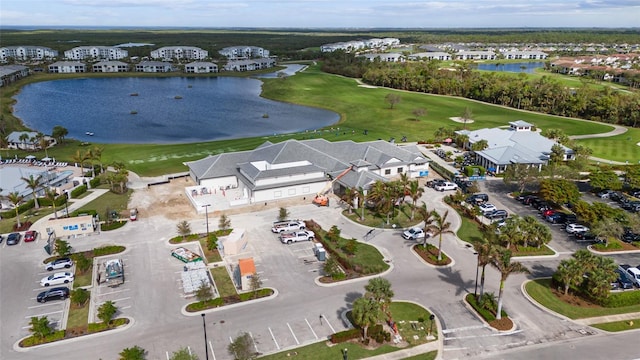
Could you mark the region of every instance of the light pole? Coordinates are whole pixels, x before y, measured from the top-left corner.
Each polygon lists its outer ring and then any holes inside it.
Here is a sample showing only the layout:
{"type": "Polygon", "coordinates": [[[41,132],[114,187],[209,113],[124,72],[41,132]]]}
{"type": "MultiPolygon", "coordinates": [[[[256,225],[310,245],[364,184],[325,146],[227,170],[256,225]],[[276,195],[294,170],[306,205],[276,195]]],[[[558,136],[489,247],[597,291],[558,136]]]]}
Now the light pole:
{"type": "Polygon", "coordinates": [[[345,348],[342,350],[343,360],[348,360],[348,350],[349,349],[345,348]]]}
{"type": "Polygon", "coordinates": [[[474,255],[477,255],[477,259],[476,272],[475,282],[474,297],[477,296],[478,279],[479,271],[479,254],[478,252],[474,252],[474,255]]]}
{"type": "Polygon", "coordinates": [[[431,314],[429,317],[430,321],[430,324],[429,335],[432,335],[433,323],[434,323],[435,315],[431,314]]]}
{"type": "Polygon", "coordinates": [[[200,315],[202,316],[204,333],[205,347],[205,359],[208,360],[209,360],[208,348],[207,335],[206,329],[205,314],[203,313],[200,315]]]}
{"type": "MultiPolygon", "coordinates": [[[[209,229],[208,212],[208,207],[212,205],[209,204],[206,204],[201,206],[205,208],[206,226],[206,228],[207,240],[209,236],[209,229]]],[[[203,315],[204,317],[204,314],[203,315]]]]}

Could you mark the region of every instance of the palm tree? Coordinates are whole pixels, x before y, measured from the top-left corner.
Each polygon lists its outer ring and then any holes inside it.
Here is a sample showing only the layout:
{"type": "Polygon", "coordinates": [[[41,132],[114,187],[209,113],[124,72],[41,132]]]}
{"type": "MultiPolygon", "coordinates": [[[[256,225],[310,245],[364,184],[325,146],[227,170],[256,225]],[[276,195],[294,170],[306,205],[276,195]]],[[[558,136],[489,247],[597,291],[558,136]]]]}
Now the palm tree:
{"type": "Polygon", "coordinates": [[[511,250],[505,249],[499,251],[495,258],[493,259],[492,264],[501,274],[499,290],[498,301],[498,306],[497,310],[496,319],[501,319],[501,314],[503,302],[503,296],[505,283],[510,274],[515,273],[528,273],[529,271],[525,266],[518,262],[511,262],[512,255],[511,250]]]}
{"type": "Polygon", "coordinates": [[[35,179],[33,175],[30,175],[29,178],[21,177],[21,180],[25,181],[27,184],[27,188],[28,188],[33,191],[32,192],[35,204],[35,208],[37,209],[39,208],[39,204],[37,198],[37,192],[39,188],[43,185],[41,181],[41,176],[35,177],[35,179]]]}
{"type": "Polygon", "coordinates": [[[401,189],[401,195],[404,200],[404,196],[408,193],[409,189],[409,185],[411,181],[407,173],[406,172],[400,174],[400,178],[398,181],[398,183],[401,189]]]}
{"type": "Polygon", "coordinates": [[[23,133],[19,136],[19,140],[23,143],[23,149],[26,149],[26,141],[29,140],[29,135],[27,133],[23,133]]]}
{"type": "Polygon", "coordinates": [[[442,234],[453,234],[454,232],[450,229],[451,223],[446,221],[446,219],[448,216],[448,209],[442,216],[434,210],[432,214],[434,218],[434,223],[430,225],[429,230],[432,231],[433,236],[439,236],[438,255],[438,261],[442,261],[442,234]]]}
{"type": "Polygon", "coordinates": [[[382,312],[380,308],[380,304],[373,299],[362,297],[354,301],[353,305],[352,314],[354,322],[359,326],[363,328],[364,334],[364,338],[367,338],[367,331],[369,326],[374,325],[382,318],[382,312]]]}
{"type": "Polygon", "coordinates": [[[581,268],[579,262],[574,258],[572,259],[568,259],[562,260],[558,266],[556,273],[557,278],[564,286],[564,295],[567,296],[569,289],[572,285],[577,286],[582,282],[584,273],[581,268]]]}
{"type": "Polygon", "coordinates": [[[421,207],[417,209],[419,214],[421,217],[424,224],[423,223],[424,240],[423,246],[426,247],[428,235],[427,234],[431,228],[432,225],[434,220],[433,213],[433,211],[428,210],[427,205],[423,202],[421,207]]]}
{"type": "Polygon", "coordinates": [[[364,215],[366,198],[365,191],[361,186],[357,190],[357,196],[359,205],[361,209],[361,213],[360,218],[361,221],[364,221],[364,215]]]}
{"type": "Polygon", "coordinates": [[[45,197],[46,199],[51,201],[54,211],[54,218],[57,219],[57,215],[56,204],[55,202],[58,195],[53,189],[45,189],[45,197]]]}
{"type": "Polygon", "coordinates": [[[8,195],[7,194],[7,198],[13,205],[16,213],[17,223],[17,227],[20,228],[21,226],[19,214],[19,204],[23,201],[24,197],[17,192],[13,192],[8,195]]]}
{"type": "Polygon", "coordinates": [[[486,232],[482,238],[477,242],[474,245],[477,255],[477,266],[481,267],[480,286],[480,293],[478,298],[478,302],[481,301],[484,294],[485,272],[487,265],[491,264],[495,257],[499,248],[496,239],[495,233],[488,233],[486,232]]]}
{"type": "Polygon", "coordinates": [[[347,206],[349,214],[352,214],[353,206],[354,199],[357,197],[357,192],[352,188],[346,188],[344,194],[341,196],[341,200],[345,202],[347,206]]]}
{"type": "Polygon", "coordinates": [[[84,153],[80,150],[77,150],[76,153],[71,156],[71,158],[75,163],[79,163],[84,173],[84,164],[85,162],[88,158],[89,153],[84,153]]]}
{"type": "Polygon", "coordinates": [[[424,188],[422,188],[419,184],[418,180],[414,180],[409,183],[408,192],[412,200],[412,204],[411,219],[412,221],[414,219],[416,206],[417,202],[424,192],[424,188]]]}
{"type": "Polygon", "coordinates": [[[377,277],[369,280],[368,284],[365,287],[366,292],[364,297],[372,299],[380,305],[383,313],[386,313],[387,308],[390,303],[395,293],[391,289],[391,284],[388,280],[381,277],[377,277]]]}
{"type": "Polygon", "coordinates": [[[91,151],[92,159],[93,160],[97,161],[100,166],[101,172],[102,174],[104,171],[103,164],[101,160],[102,154],[104,150],[104,148],[102,147],[96,146],[95,145],[91,151]]]}

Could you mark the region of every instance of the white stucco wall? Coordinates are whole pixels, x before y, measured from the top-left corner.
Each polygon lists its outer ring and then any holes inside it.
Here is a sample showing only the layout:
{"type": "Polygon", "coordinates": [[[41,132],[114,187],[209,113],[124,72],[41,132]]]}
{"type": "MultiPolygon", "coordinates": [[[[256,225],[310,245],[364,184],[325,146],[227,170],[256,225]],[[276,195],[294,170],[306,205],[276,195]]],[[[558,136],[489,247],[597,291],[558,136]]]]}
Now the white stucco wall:
{"type": "Polygon", "coordinates": [[[327,183],[326,181],[324,182],[312,183],[308,184],[296,185],[256,191],[252,193],[253,197],[252,202],[259,202],[276,200],[294,197],[305,196],[310,199],[323,189],[327,183]]]}
{"type": "Polygon", "coordinates": [[[284,183],[297,181],[301,181],[306,179],[323,178],[325,174],[321,171],[316,172],[312,172],[303,174],[299,174],[269,178],[260,179],[255,182],[256,186],[264,186],[276,184],[280,183],[284,183]]]}
{"type": "Polygon", "coordinates": [[[199,183],[202,187],[206,187],[213,191],[213,189],[220,189],[221,187],[225,188],[229,186],[233,188],[238,186],[238,181],[236,176],[230,176],[224,177],[203,180],[199,183]]]}

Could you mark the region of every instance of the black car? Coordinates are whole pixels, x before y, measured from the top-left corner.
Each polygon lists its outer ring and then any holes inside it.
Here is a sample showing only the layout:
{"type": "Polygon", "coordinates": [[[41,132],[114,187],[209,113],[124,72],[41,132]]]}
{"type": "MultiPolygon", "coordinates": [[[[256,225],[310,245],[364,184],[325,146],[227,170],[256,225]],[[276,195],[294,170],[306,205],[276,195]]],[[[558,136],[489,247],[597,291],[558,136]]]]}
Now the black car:
{"type": "Polygon", "coordinates": [[[533,195],[527,195],[526,197],[525,195],[521,201],[521,202],[526,205],[530,205],[532,201],[537,200],[538,198],[537,196],[533,195]]]}
{"type": "Polygon", "coordinates": [[[56,299],[64,300],[70,296],[70,290],[66,287],[55,287],[57,288],[52,288],[42,292],[38,294],[37,298],[37,302],[44,303],[50,300],[58,300],[56,299]]]}
{"type": "Polygon", "coordinates": [[[597,239],[596,235],[589,231],[585,231],[587,232],[577,232],[573,233],[574,237],[575,237],[576,241],[597,241],[597,239]]]}
{"type": "Polygon", "coordinates": [[[629,278],[626,272],[619,269],[615,269],[618,274],[618,279],[617,281],[621,289],[633,289],[634,286],[632,281],[629,278]]]}
{"type": "Polygon", "coordinates": [[[20,234],[18,233],[12,233],[7,236],[7,240],[6,244],[9,245],[17,245],[19,242],[21,238],[20,234]]]}
{"type": "Polygon", "coordinates": [[[489,201],[489,197],[487,194],[481,193],[477,193],[479,194],[474,194],[468,197],[466,200],[467,203],[476,204],[484,203],[489,201]]]}
{"type": "Polygon", "coordinates": [[[622,239],[623,241],[628,243],[640,241],[640,234],[637,234],[629,230],[626,230],[622,236],[622,239]]]}
{"type": "Polygon", "coordinates": [[[431,188],[433,188],[437,185],[442,184],[446,182],[446,180],[442,179],[436,179],[428,181],[426,185],[431,188]]]}

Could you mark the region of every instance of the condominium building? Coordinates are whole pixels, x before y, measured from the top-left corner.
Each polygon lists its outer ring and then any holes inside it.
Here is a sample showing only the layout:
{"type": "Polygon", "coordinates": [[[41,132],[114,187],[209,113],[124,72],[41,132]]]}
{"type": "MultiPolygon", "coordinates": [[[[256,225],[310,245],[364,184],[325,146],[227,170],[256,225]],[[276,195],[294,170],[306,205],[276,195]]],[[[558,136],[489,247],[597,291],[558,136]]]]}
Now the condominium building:
{"type": "Polygon", "coordinates": [[[0,47],[0,61],[5,61],[11,58],[18,60],[41,60],[58,57],[58,51],[46,47],[38,46],[9,46],[7,47],[0,47]]]}
{"type": "Polygon", "coordinates": [[[202,60],[208,58],[208,51],[202,49],[197,47],[183,46],[167,46],[151,51],[150,56],[154,59],[170,60],[177,59],[202,60]]]}
{"type": "Polygon", "coordinates": [[[119,61],[102,61],[92,65],[93,72],[113,73],[116,72],[125,72],[129,71],[129,64],[119,61]]]}
{"type": "Polygon", "coordinates": [[[59,61],[61,62],[56,62],[48,66],[50,73],[82,73],[86,72],[86,64],[79,62],[63,61],[59,61]]]}
{"type": "Polygon", "coordinates": [[[241,59],[258,58],[262,58],[269,57],[270,51],[263,48],[254,46],[234,46],[230,47],[226,47],[219,51],[220,54],[230,59],[241,59]]]}
{"type": "Polygon", "coordinates": [[[122,59],[128,57],[128,51],[117,47],[101,46],[80,46],[64,52],[65,58],[69,60],[97,59],[106,60],[117,60],[122,59]]]}

